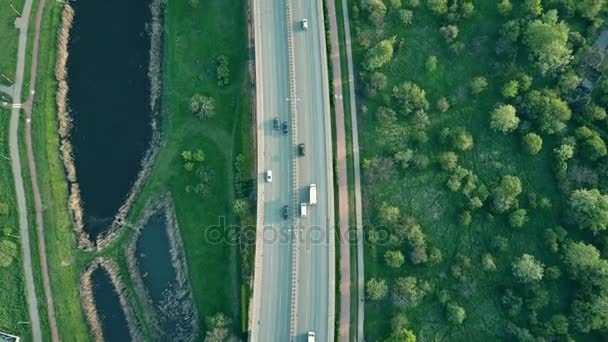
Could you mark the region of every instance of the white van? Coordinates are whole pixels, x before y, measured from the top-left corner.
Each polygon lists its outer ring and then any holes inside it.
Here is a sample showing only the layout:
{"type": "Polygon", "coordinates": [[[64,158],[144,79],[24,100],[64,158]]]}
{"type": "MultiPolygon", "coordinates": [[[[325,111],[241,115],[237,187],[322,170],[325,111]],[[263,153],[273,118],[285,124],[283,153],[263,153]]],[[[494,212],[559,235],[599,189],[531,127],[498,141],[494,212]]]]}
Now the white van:
{"type": "Polygon", "coordinates": [[[266,182],[271,183],[272,181],[272,170],[267,170],[266,173],[266,177],[265,175],[266,181],[266,182]]]}
{"type": "Polygon", "coordinates": [[[300,209],[300,213],[301,217],[306,217],[307,215],[307,207],[306,203],[301,203],[300,209]]]}
{"type": "Polygon", "coordinates": [[[316,184],[310,184],[309,191],[309,201],[311,205],[313,205],[317,204],[317,193],[316,184]]]}
{"type": "Polygon", "coordinates": [[[307,19],[303,19],[302,22],[302,28],[303,30],[307,30],[308,28],[308,21],[307,19]]]}

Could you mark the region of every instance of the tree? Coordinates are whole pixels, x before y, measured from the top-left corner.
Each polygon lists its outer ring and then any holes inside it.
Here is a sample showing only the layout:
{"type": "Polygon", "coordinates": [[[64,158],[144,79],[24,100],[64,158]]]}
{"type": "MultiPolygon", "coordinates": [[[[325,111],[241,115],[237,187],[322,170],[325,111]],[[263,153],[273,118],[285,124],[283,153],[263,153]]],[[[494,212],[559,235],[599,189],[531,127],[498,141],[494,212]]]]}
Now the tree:
{"type": "Polygon", "coordinates": [[[410,149],[406,149],[396,153],[394,156],[395,161],[404,169],[410,168],[409,167],[411,162],[414,156],[414,151],[410,149]]]}
{"type": "Polygon", "coordinates": [[[449,323],[453,325],[460,325],[466,318],[466,313],[465,309],[458,305],[454,303],[448,303],[446,307],[446,317],[449,323]]]}
{"type": "Polygon", "coordinates": [[[405,25],[409,25],[412,23],[413,17],[413,11],[406,9],[399,9],[398,14],[402,24],[405,25]]]}
{"type": "Polygon", "coordinates": [[[594,121],[598,121],[605,120],[608,116],[604,108],[600,107],[596,104],[592,104],[587,108],[586,112],[586,116],[589,120],[594,121]]]}
{"type": "Polygon", "coordinates": [[[494,130],[501,133],[505,134],[511,132],[516,129],[520,121],[516,114],[516,109],[511,105],[501,105],[493,110],[491,114],[491,118],[490,127],[494,130]]]}
{"type": "Polygon", "coordinates": [[[525,209],[520,208],[511,213],[509,217],[509,222],[511,226],[512,227],[517,228],[521,228],[528,221],[527,212],[525,209]]]}
{"type": "Polygon", "coordinates": [[[371,278],[367,283],[366,287],[366,291],[367,295],[370,300],[375,301],[385,298],[388,292],[388,286],[384,279],[376,278],[371,278]]]}
{"type": "Polygon", "coordinates": [[[601,193],[596,189],[586,190],[588,189],[578,189],[571,194],[569,202],[569,215],[575,223],[582,229],[587,229],[596,234],[600,233],[608,228],[608,196],[601,193]]]}
{"type": "MultiPolygon", "coordinates": [[[[569,27],[564,21],[557,22],[557,14],[553,15],[547,15],[541,20],[534,20],[529,23],[524,34],[524,41],[530,50],[536,65],[543,75],[549,73],[553,74],[563,70],[573,60],[572,50],[568,45],[569,27]]],[[[550,14],[556,13],[551,10],[550,14]]]]}
{"type": "Polygon", "coordinates": [[[527,254],[523,254],[520,258],[516,259],[516,260],[512,265],[512,270],[513,274],[518,281],[525,284],[535,282],[542,280],[544,271],[544,265],[540,262],[535,259],[532,255],[527,254]]]}
{"type": "Polygon", "coordinates": [[[563,248],[564,252],[562,257],[563,261],[566,266],[566,270],[571,276],[574,279],[580,280],[584,284],[589,285],[599,283],[606,275],[608,271],[608,261],[600,257],[600,253],[595,246],[581,242],[569,242],[563,248]]]}
{"type": "Polygon", "coordinates": [[[536,17],[540,16],[542,14],[543,10],[541,0],[525,0],[525,7],[527,11],[531,16],[536,17]]]}
{"type": "Polygon", "coordinates": [[[545,328],[546,332],[550,335],[567,335],[569,328],[569,324],[568,320],[566,316],[559,314],[557,314],[552,316],[548,322],[546,323],[545,328]]]}
{"type": "Polygon", "coordinates": [[[480,76],[473,79],[470,85],[471,90],[474,95],[478,94],[482,92],[487,88],[488,84],[486,78],[482,76],[480,76]]]}
{"type": "Polygon", "coordinates": [[[519,84],[517,80],[511,80],[504,85],[502,89],[502,93],[503,97],[508,98],[513,98],[517,97],[519,84]]]}
{"type": "Polygon", "coordinates": [[[390,0],[389,2],[392,8],[396,10],[398,10],[402,5],[402,1],[400,0],[390,0]]]}
{"type": "Polygon", "coordinates": [[[205,160],[205,156],[204,152],[200,149],[197,149],[193,155],[192,156],[193,160],[197,162],[202,162],[205,160]]]}
{"type": "Polygon", "coordinates": [[[588,333],[592,330],[600,330],[608,328],[608,296],[604,293],[590,295],[592,296],[588,301],[579,300],[575,300],[572,305],[572,310],[571,319],[575,327],[580,331],[584,333],[588,333]]]}
{"type": "Polygon", "coordinates": [[[394,290],[394,294],[397,300],[397,304],[403,307],[413,307],[417,306],[430,290],[430,285],[424,281],[420,281],[416,278],[411,276],[407,276],[405,277],[401,277],[397,279],[395,285],[394,290]]]}
{"type": "Polygon", "coordinates": [[[430,249],[429,247],[428,257],[428,261],[431,265],[435,265],[439,263],[443,260],[443,256],[441,251],[439,248],[435,247],[431,247],[430,249]]]}
{"type": "Polygon", "coordinates": [[[379,91],[383,90],[386,87],[387,83],[387,77],[383,73],[377,72],[375,72],[370,75],[369,86],[369,92],[373,94],[375,94],[379,91]]]}
{"type": "Polygon", "coordinates": [[[515,176],[507,175],[502,177],[500,184],[492,191],[493,200],[493,204],[494,208],[497,212],[502,213],[507,211],[514,206],[517,201],[517,197],[522,193],[522,187],[520,179],[515,176]]]}
{"type": "Polygon", "coordinates": [[[498,10],[498,11],[501,15],[505,16],[511,13],[512,9],[512,5],[510,1],[511,0],[499,0],[501,1],[497,4],[498,10]]]}
{"type": "Polygon", "coordinates": [[[219,55],[216,60],[217,64],[217,71],[216,71],[218,82],[218,86],[222,87],[223,86],[228,85],[230,81],[230,74],[229,63],[228,58],[224,55],[219,55]]]}
{"type": "Polygon", "coordinates": [[[455,25],[448,25],[440,28],[440,32],[443,37],[446,41],[448,43],[453,42],[457,37],[459,33],[459,28],[455,25]]]}
{"type": "Polygon", "coordinates": [[[558,88],[562,94],[567,94],[575,90],[579,86],[583,79],[573,71],[567,71],[560,76],[558,83],[558,88]]]}
{"type": "Polygon", "coordinates": [[[549,134],[555,134],[561,132],[566,126],[566,122],[571,119],[572,113],[566,102],[565,102],[553,91],[545,89],[540,91],[534,90],[529,93],[526,99],[526,103],[532,118],[540,128],[541,132],[549,134]]]}
{"type": "Polygon", "coordinates": [[[364,64],[364,68],[369,71],[377,69],[383,66],[391,61],[393,57],[394,51],[394,45],[396,40],[396,36],[383,40],[378,43],[368,50],[365,56],[364,64]]]}
{"type": "Polygon", "coordinates": [[[426,98],[426,94],[424,90],[420,88],[417,84],[407,81],[398,86],[393,87],[393,96],[400,106],[405,113],[408,114],[420,110],[425,111],[429,109],[429,104],[426,98]]]}
{"type": "Polygon", "coordinates": [[[222,313],[218,313],[212,317],[207,319],[207,324],[209,327],[204,338],[204,342],[225,342],[229,338],[230,334],[230,328],[231,322],[229,318],[222,313]]]}
{"type": "Polygon", "coordinates": [[[526,151],[528,153],[531,155],[535,155],[539,153],[542,148],[543,140],[538,134],[531,132],[523,136],[522,141],[526,151]]]}
{"type": "Polygon", "coordinates": [[[582,16],[590,20],[594,20],[602,10],[605,10],[606,0],[575,0],[576,5],[576,9],[580,12],[582,16]]]}
{"type": "Polygon", "coordinates": [[[215,114],[215,101],[211,98],[206,96],[200,95],[194,95],[190,101],[190,107],[194,115],[201,119],[206,118],[212,118],[215,114]]]}
{"type": "Polygon", "coordinates": [[[485,271],[490,272],[495,272],[497,269],[494,258],[491,254],[487,253],[482,256],[482,266],[485,271]]]}
{"type": "Polygon", "coordinates": [[[389,250],[385,252],[384,257],[386,262],[389,267],[394,268],[398,268],[402,266],[404,264],[405,260],[404,255],[398,250],[389,250]]]}
{"type": "Polygon", "coordinates": [[[250,213],[249,203],[246,199],[242,198],[237,198],[233,203],[233,212],[240,217],[242,217],[248,213],[249,211],[250,213]]]}
{"type": "Polygon", "coordinates": [[[448,101],[445,97],[441,97],[437,102],[437,108],[443,113],[444,113],[448,110],[450,106],[448,101]]]}
{"type": "Polygon", "coordinates": [[[437,67],[438,60],[436,56],[432,55],[428,57],[425,63],[425,67],[427,71],[427,72],[431,73],[435,71],[437,67]]]}
{"type": "Polygon", "coordinates": [[[4,239],[0,241],[0,267],[6,267],[10,266],[17,255],[17,245],[12,241],[4,239]]]}
{"type": "Polygon", "coordinates": [[[458,156],[456,153],[449,151],[451,152],[446,152],[442,153],[439,157],[439,163],[442,169],[446,171],[452,171],[457,168],[458,162],[458,156]]]}
{"type": "Polygon", "coordinates": [[[582,151],[584,156],[591,161],[595,161],[607,155],[608,154],[608,150],[605,143],[598,132],[587,127],[587,126],[583,126],[575,129],[575,135],[580,142],[582,151]]]}
{"type": "Polygon", "coordinates": [[[381,0],[366,0],[362,2],[362,8],[368,12],[369,12],[369,18],[372,23],[377,27],[381,26],[384,20],[387,10],[385,3],[381,0]]]}
{"type": "Polygon", "coordinates": [[[461,225],[465,226],[469,226],[470,225],[472,221],[472,217],[471,212],[467,210],[467,211],[462,212],[462,213],[460,216],[460,221],[461,225]]]}
{"type": "Polygon", "coordinates": [[[410,330],[405,328],[401,328],[393,332],[388,339],[385,340],[385,342],[416,342],[416,335],[410,330]]]}
{"type": "Polygon", "coordinates": [[[473,146],[473,138],[471,134],[463,128],[457,128],[452,132],[451,136],[452,146],[456,149],[461,151],[465,151],[470,150],[473,146]]]}
{"type": "Polygon", "coordinates": [[[429,9],[433,12],[438,15],[443,15],[447,13],[448,9],[448,0],[427,0],[427,5],[429,9]]]}
{"type": "Polygon", "coordinates": [[[400,211],[398,207],[388,205],[385,201],[380,205],[378,216],[381,224],[386,225],[392,225],[396,223],[400,217],[400,211]]]}

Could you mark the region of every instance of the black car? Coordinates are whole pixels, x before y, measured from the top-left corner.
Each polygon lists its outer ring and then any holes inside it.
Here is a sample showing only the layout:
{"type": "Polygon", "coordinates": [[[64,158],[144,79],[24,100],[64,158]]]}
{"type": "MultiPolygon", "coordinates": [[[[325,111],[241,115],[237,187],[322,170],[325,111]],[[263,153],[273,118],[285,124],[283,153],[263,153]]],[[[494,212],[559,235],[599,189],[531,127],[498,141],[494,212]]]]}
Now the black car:
{"type": "Polygon", "coordinates": [[[278,118],[274,118],[273,121],[273,129],[275,130],[279,130],[279,120],[278,118]]]}
{"type": "Polygon", "coordinates": [[[289,215],[288,211],[288,207],[289,206],[285,205],[282,210],[283,219],[288,219],[289,215]]]}
{"type": "Polygon", "coordinates": [[[283,122],[282,126],[283,134],[287,134],[288,132],[288,126],[287,122],[283,122]]]}
{"type": "Polygon", "coordinates": [[[301,156],[305,156],[305,148],[304,143],[300,143],[298,146],[298,155],[301,156]]]}

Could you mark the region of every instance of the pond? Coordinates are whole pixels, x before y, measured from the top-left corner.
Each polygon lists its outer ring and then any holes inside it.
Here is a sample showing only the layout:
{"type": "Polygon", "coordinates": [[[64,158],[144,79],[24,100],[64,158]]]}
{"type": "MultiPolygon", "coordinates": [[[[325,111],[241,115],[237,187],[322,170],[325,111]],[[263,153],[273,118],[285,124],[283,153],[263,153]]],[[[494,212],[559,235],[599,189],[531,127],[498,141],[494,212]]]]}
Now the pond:
{"type": "Polygon", "coordinates": [[[93,295],[94,301],[101,325],[104,338],[107,341],[131,341],[127,320],[124,312],[121,307],[117,292],[107,271],[102,267],[98,267],[91,273],[91,283],[93,286],[93,295]]]}
{"type": "Polygon", "coordinates": [[[138,272],[142,277],[143,284],[150,298],[157,319],[162,340],[176,340],[185,341],[193,339],[197,329],[193,324],[194,312],[190,288],[183,274],[184,270],[176,270],[170,250],[172,245],[169,235],[168,218],[162,213],[156,213],[150,217],[144,226],[136,243],[136,256],[138,272]]]}
{"type": "Polygon", "coordinates": [[[149,146],[152,134],[150,100],[150,88],[148,74],[150,38],[146,31],[146,25],[151,19],[148,0],[121,1],[117,0],[102,0],[98,1],[74,1],[75,16],[70,38],[68,63],[69,107],[74,123],[70,139],[73,146],[76,171],[84,212],[84,228],[93,241],[110,226],[119,208],[123,205],[140,171],[142,160],[149,146]]]}

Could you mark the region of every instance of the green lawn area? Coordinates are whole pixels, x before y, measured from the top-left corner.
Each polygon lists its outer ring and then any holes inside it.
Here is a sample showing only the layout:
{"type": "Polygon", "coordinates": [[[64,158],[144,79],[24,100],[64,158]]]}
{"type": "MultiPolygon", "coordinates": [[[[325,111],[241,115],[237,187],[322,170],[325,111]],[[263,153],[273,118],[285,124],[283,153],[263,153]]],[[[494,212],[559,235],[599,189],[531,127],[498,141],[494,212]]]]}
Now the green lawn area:
{"type": "MultiPolygon", "coordinates": [[[[559,225],[563,203],[553,173],[553,151],[556,141],[547,137],[540,155],[530,156],[524,151],[519,134],[498,134],[490,129],[490,113],[497,103],[505,102],[500,93],[506,75],[497,73],[495,48],[500,26],[506,19],[498,14],[495,1],[475,1],[474,16],[458,21],[458,41],[464,43],[464,51],[456,56],[450,53],[439,29],[448,23],[434,15],[427,9],[425,0],[414,11],[411,25],[404,25],[386,0],[388,10],[382,28],[374,29],[359,1],[351,1],[351,24],[353,28],[353,45],[359,93],[358,101],[362,162],[378,163],[363,169],[363,202],[366,231],[378,226],[378,209],[383,202],[398,208],[402,219],[407,216],[415,218],[425,235],[427,246],[438,248],[442,253],[442,261],[434,265],[414,265],[408,260],[398,269],[388,267],[384,259],[386,250],[401,250],[406,256],[410,251],[406,244],[366,243],[365,268],[366,281],[373,277],[386,279],[391,289],[397,277],[410,276],[429,281],[433,289],[419,305],[397,310],[390,293],[384,300],[366,302],[365,329],[366,340],[373,341],[385,338],[391,333],[391,320],[399,311],[406,314],[410,327],[422,341],[490,341],[502,338],[509,320],[519,325],[527,320],[522,317],[509,317],[501,303],[506,287],[512,287],[514,282],[511,270],[512,261],[524,253],[533,255],[547,266],[558,264],[559,255],[549,252],[543,241],[543,230],[559,225]],[[473,135],[474,146],[471,150],[458,153],[458,165],[472,171],[478,178],[477,186],[485,185],[491,192],[503,175],[514,175],[521,179],[523,190],[519,203],[528,210],[529,222],[522,228],[510,228],[507,215],[490,215],[486,207],[474,213],[470,226],[460,225],[460,214],[468,207],[468,200],[462,193],[450,191],[446,185],[449,174],[438,166],[437,159],[441,153],[454,149],[441,142],[441,130],[447,127],[464,127],[473,135]],[[404,144],[414,150],[414,155],[428,158],[428,166],[411,166],[404,170],[392,161],[393,154],[378,133],[382,123],[375,114],[380,106],[397,108],[391,96],[392,89],[405,81],[412,81],[425,91],[430,107],[428,111],[429,123],[425,130],[428,141],[422,142],[412,138],[404,144]],[[373,96],[364,90],[367,83],[361,67],[367,49],[359,42],[372,36],[372,43],[396,35],[395,53],[391,62],[377,70],[387,76],[386,89],[373,96]],[[445,307],[438,298],[441,290],[446,290],[451,300],[466,309],[466,320],[459,326],[448,325],[445,316],[445,307]],[[483,93],[473,96],[468,85],[477,76],[485,76],[489,85],[483,93]],[[530,198],[535,196],[550,198],[552,207],[548,209],[530,209],[530,198]],[[488,252],[494,256],[497,272],[486,272],[481,266],[482,256],[488,252]],[[492,246],[492,240],[499,235],[509,239],[508,249],[501,252],[492,246]],[[448,99],[451,107],[444,113],[439,112],[436,103],[442,96],[448,99]],[[425,64],[429,56],[437,56],[437,69],[432,72],[426,71],[425,64]],[[455,265],[464,270],[465,281],[457,281],[453,275],[455,265]],[[356,15],[352,15],[356,3],[356,15]]],[[[549,304],[536,312],[540,321],[553,314],[567,311],[571,288],[566,280],[543,281],[542,286],[549,291],[549,304]]],[[[416,130],[413,115],[404,118],[398,113],[398,120],[411,133],[416,130]]],[[[409,1],[404,1],[403,9],[408,8],[409,1]]],[[[575,230],[569,237],[579,234],[575,230]]]]}
{"type": "Polygon", "coordinates": [[[10,110],[0,108],[0,124],[3,128],[0,132],[0,202],[7,205],[7,213],[0,215],[0,244],[2,244],[2,262],[9,262],[10,258],[4,260],[5,244],[11,244],[9,256],[14,257],[8,265],[0,264],[0,331],[28,338],[31,334],[29,325],[22,323],[29,321],[24,288],[23,267],[21,262],[22,256],[20,245],[19,230],[14,185],[10,160],[8,159],[9,153],[8,141],[10,110]]]}
{"type": "Polygon", "coordinates": [[[23,6],[24,0],[0,0],[0,40],[2,43],[2,47],[0,50],[0,84],[10,85],[14,82],[16,67],[19,31],[14,26],[15,19],[20,16],[23,6]]]}

